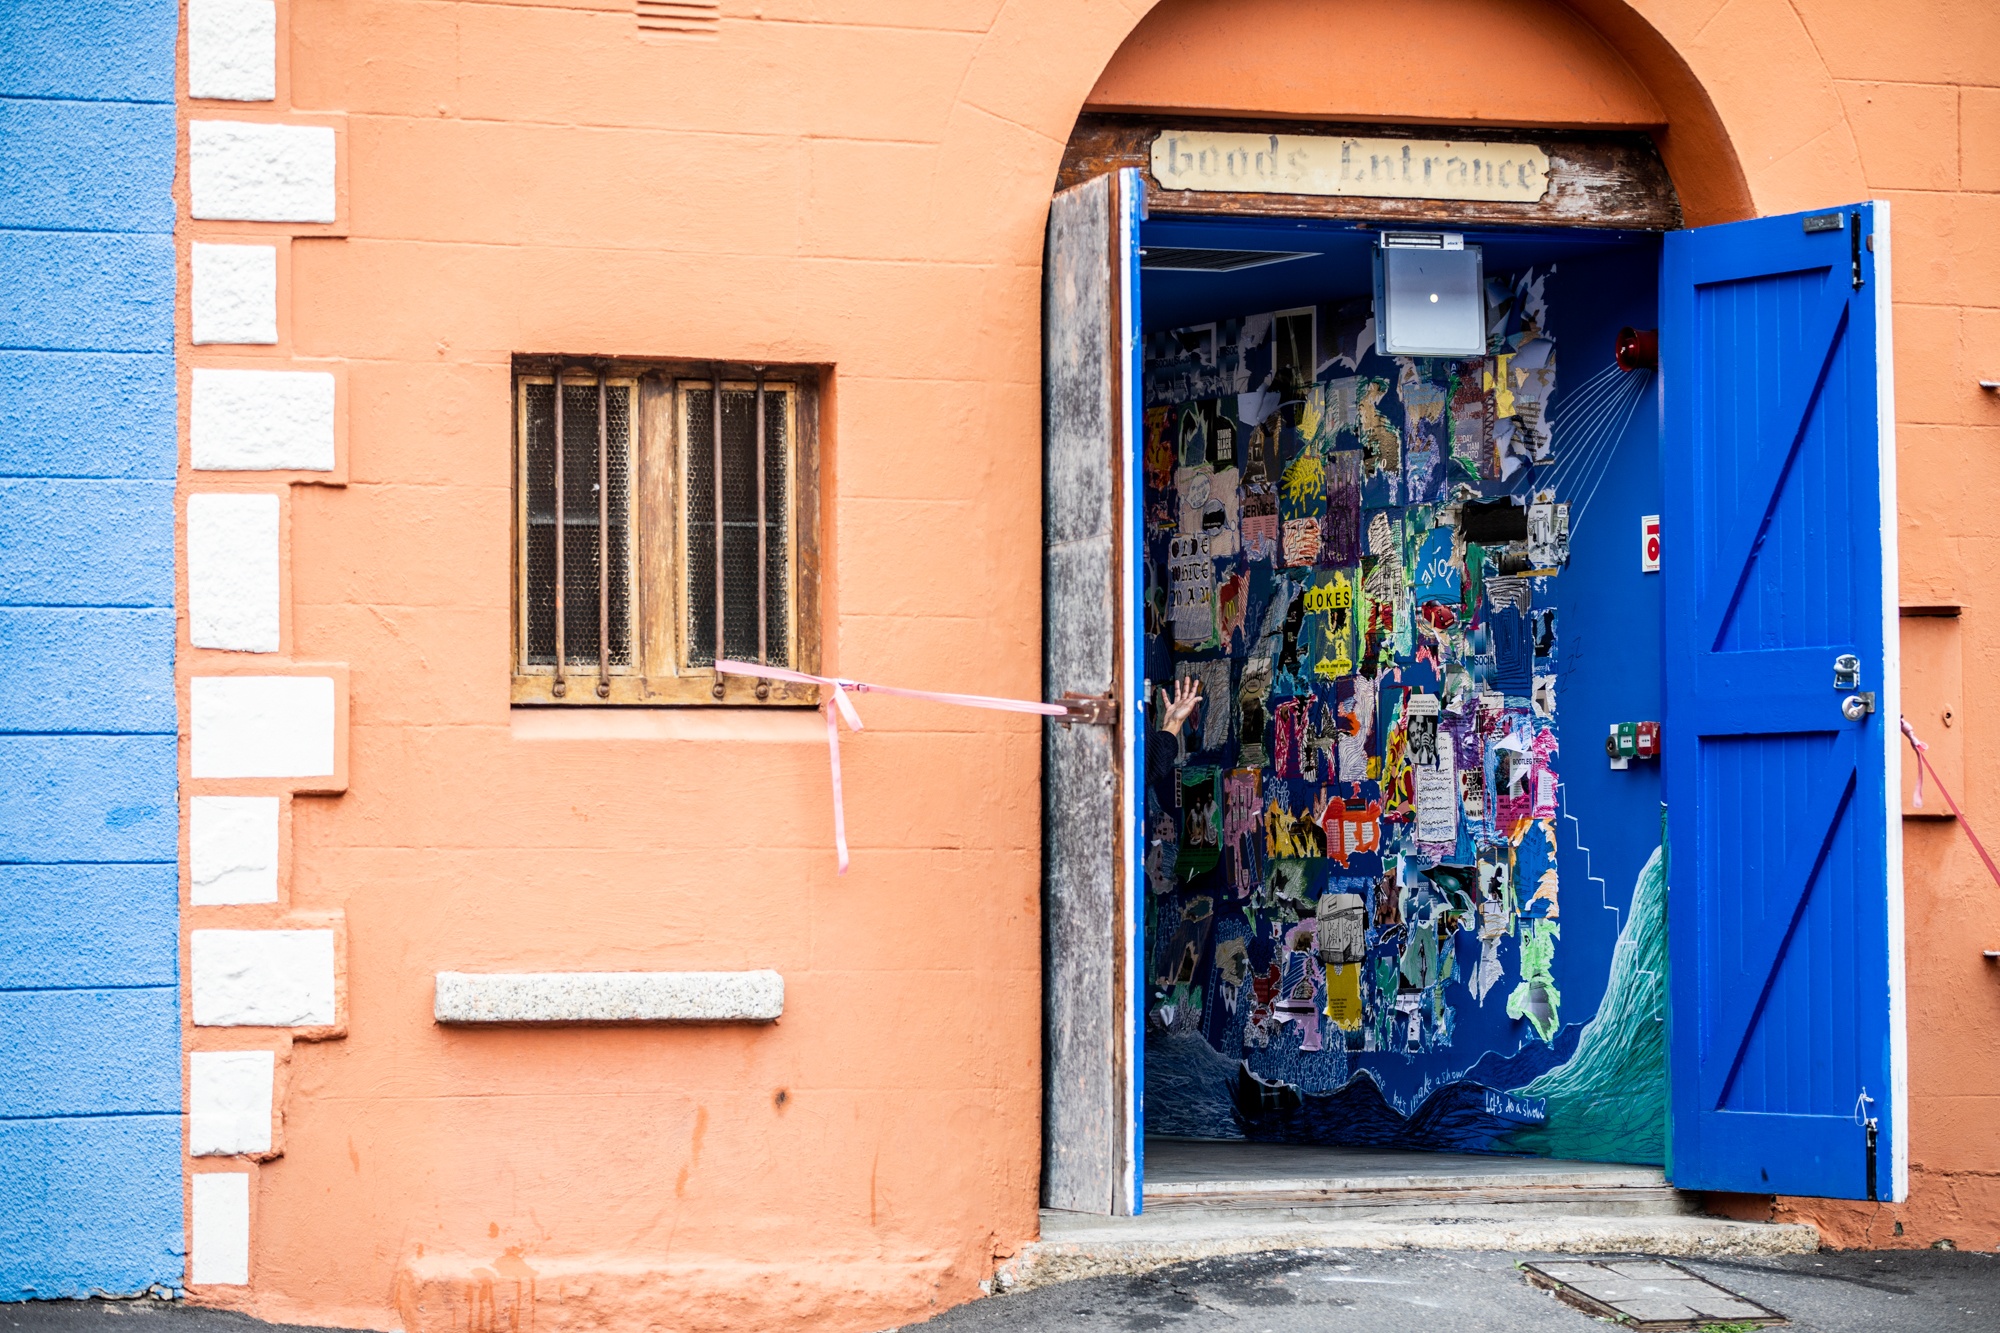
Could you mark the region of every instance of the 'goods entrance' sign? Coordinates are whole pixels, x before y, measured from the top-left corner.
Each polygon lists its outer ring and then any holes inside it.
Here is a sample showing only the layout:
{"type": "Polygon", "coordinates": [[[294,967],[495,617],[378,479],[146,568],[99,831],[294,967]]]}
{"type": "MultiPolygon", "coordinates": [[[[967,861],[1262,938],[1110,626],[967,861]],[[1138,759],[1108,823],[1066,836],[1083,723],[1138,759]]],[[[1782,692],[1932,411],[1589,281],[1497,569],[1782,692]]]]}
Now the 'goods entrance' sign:
{"type": "Polygon", "coordinates": [[[1406,139],[1166,130],[1155,136],[1151,148],[1151,174],[1162,189],[1253,193],[1530,203],[1541,201],[1549,187],[1549,159],[1541,149],[1531,144],[1497,144],[1406,139]]]}

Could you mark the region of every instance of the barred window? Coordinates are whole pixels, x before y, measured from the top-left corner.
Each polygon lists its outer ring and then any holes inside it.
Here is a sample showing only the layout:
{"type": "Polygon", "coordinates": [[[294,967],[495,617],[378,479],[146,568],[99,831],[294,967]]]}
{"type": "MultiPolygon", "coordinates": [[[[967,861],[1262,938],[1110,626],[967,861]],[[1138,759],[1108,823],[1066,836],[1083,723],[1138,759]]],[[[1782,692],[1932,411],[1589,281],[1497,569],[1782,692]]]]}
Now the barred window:
{"type": "Polygon", "coordinates": [[[818,671],[817,374],[810,369],[525,356],[516,360],[516,637],[512,698],[518,704],[798,704],[818,701],[812,687],[714,673],[719,619],[724,658],[818,671]]]}

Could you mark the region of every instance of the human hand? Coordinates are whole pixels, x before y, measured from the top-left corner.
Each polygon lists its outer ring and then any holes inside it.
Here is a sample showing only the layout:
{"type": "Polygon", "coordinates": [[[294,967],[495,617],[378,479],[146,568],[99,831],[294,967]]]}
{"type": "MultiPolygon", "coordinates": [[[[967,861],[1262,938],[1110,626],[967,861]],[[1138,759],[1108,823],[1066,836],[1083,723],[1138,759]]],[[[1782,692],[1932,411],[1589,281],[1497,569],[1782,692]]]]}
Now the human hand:
{"type": "Polygon", "coordinates": [[[1163,692],[1166,704],[1161,721],[1161,729],[1177,737],[1194,712],[1199,702],[1200,683],[1195,677],[1181,677],[1172,690],[1163,692]]]}

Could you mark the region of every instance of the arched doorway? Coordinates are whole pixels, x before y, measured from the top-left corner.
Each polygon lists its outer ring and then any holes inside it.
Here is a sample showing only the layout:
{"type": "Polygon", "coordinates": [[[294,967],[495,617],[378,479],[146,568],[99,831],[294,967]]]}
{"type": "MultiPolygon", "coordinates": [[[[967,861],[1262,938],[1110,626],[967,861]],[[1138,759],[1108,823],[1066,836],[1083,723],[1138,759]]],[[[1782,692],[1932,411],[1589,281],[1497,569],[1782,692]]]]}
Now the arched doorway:
{"type": "MultiPolygon", "coordinates": [[[[1722,330],[1691,277],[1662,286],[1661,238],[1685,222],[1663,155],[1714,158],[1714,112],[1676,84],[1684,129],[1606,39],[1558,7],[1165,4],[1140,25],[1100,80],[1071,138],[1051,227],[1047,270],[1048,684],[1117,698],[1128,718],[1119,735],[1058,735],[1047,750],[1048,1000],[1045,1196],[1052,1207],[1123,1213],[1224,1178],[1239,1204],[1259,1177],[1298,1183],[1300,1166],[1246,1168],[1242,1146],[1521,1154],[1657,1167],[1667,1156],[1666,858],[1660,724],[1673,707],[1717,706],[1713,656],[1746,648],[1696,615],[1701,578],[1782,584],[1817,557],[1709,543],[1676,580],[1659,575],[1659,524],[1676,490],[1689,533],[1778,523],[1876,543],[1838,618],[1878,684],[1893,680],[1893,644],[1883,630],[1886,469],[1873,465],[1811,495],[1791,466],[1843,430],[1885,432],[1878,397],[1809,409],[1764,405],[1739,370],[1757,340],[1722,330]],[[1791,413],[1789,452],[1759,461],[1712,421],[1695,464],[1662,453],[1649,342],[1664,290],[1680,321],[1668,352],[1735,359],[1699,371],[1752,416],[1791,413]],[[1466,309],[1473,334],[1441,340],[1395,334],[1442,299],[1466,309]],[[1165,726],[1168,682],[1187,679],[1209,699],[1193,720],[1165,726]],[[1328,65],[1370,43],[1409,51],[1330,82],[1328,65]],[[1443,288],[1399,307],[1399,272],[1443,288]],[[1496,51],[1517,57],[1510,81],[1493,76],[1496,51]],[[1092,636],[1111,606],[1119,632],[1092,636]]],[[[1878,1106],[1899,1084],[1897,875],[1883,727],[1799,719],[1678,730],[1688,901],[1712,904],[1675,927],[1702,1038],[1675,1049],[1678,1178],[1716,1188],[1767,1186],[1778,1148],[1757,1141],[1773,1115],[1826,1141],[1785,1190],[1886,1198],[1904,1158],[1879,1159],[1880,1115],[1836,1119],[1811,1063],[1774,1054],[1809,1020],[1783,1016],[1840,947],[1813,936],[1858,891],[1870,959],[1856,1019],[1882,1046],[1846,1062],[1839,1096],[1878,1106]],[[1834,816],[1803,769],[1774,798],[1852,864],[1843,889],[1809,867],[1732,919],[1744,866],[1785,860],[1781,838],[1729,860],[1724,826],[1699,811],[1697,769],[1745,773],[1823,759],[1853,775],[1834,816]]],[[[1817,247],[1801,257],[1776,229],[1713,238],[1746,254],[1741,299],[1778,322],[1758,334],[1801,346],[1768,374],[1809,384],[1831,365],[1866,398],[1885,272],[1833,339],[1771,294],[1801,270],[1828,299],[1865,284],[1861,246],[1878,215],[1859,208],[1789,221],[1817,247]]],[[[1741,178],[1720,171],[1696,191],[1704,220],[1747,212],[1741,178]]],[[[1830,642],[1844,631],[1825,622],[1786,632],[1830,642]]]]}

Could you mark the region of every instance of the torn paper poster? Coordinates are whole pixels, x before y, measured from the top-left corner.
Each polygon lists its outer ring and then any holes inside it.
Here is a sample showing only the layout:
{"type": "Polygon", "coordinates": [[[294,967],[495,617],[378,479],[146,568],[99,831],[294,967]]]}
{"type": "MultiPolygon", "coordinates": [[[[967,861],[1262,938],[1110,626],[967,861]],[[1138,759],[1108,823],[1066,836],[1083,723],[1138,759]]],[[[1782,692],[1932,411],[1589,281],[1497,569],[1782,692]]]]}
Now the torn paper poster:
{"type": "Polygon", "coordinates": [[[1556,942],[1560,934],[1560,927],[1552,920],[1522,922],[1520,937],[1522,979],[1508,998],[1507,1011],[1510,1017],[1527,1020],[1541,1039],[1548,1042],[1559,1026],[1560,995],[1551,972],[1556,942]]]}
{"type": "Polygon", "coordinates": [[[1373,742],[1378,683],[1375,678],[1349,675],[1347,687],[1337,693],[1337,780],[1349,783],[1366,781],[1373,742]]]}
{"type": "Polygon", "coordinates": [[[1362,549],[1361,519],[1362,483],[1361,453],[1353,450],[1333,450],[1326,455],[1324,476],[1325,508],[1324,541],[1319,556],[1319,564],[1341,569],[1352,568],[1360,562],[1362,549]]]}
{"type": "Polygon", "coordinates": [[[1532,611],[1531,616],[1532,633],[1535,657],[1539,659],[1549,659],[1554,657],[1556,652],[1556,612],[1554,608],[1540,608],[1532,611]]]}
{"type": "Polygon", "coordinates": [[[1531,752],[1534,769],[1534,803],[1532,813],[1536,819],[1554,819],[1557,813],[1558,801],[1558,776],[1554,766],[1554,759],[1559,747],[1553,728],[1545,726],[1536,731],[1532,744],[1531,752]]]}
{"type": "Polygon", "coordinates": [[[1311,643],[1307,656],[1312,659],[1312,673],[1322,680],[1337,681],[1353,671],[1353,588],[1346,572],[1315,574],[1305,587],[1305,608],[1311,643]]]}
{"type": "Polygon", "coordinates": [[[1192,766],[1182,769],[1180,781],[1182,796],[1180,836],[1175,873],[1184,881],[1190,880],[1220,864],[1222,800],[1217,769],[1204,766],[1192,766]]]}
{"type": "Polygon", "coordinates": [[[1276,485],[1260,481],[1246,484],[1242,494],[1239,519],[1241,540],[1245,557],[1252,562],[1268,562],[1278,554],[1279,526],[1278,496],[1276,485]]]}
{"type": "Polygon", "coordinates": [[[1458,779],[1449,751],[1438,756],[1436,763],[1415,767],[1415,840],[1420,844],[1436,846],[1455,844],[1458,834],[1458,779]]]}
{"type": "Polygon", "coordinates": [[[1487,428],[1489,395],[1485,385],[1483,360],[1454,363],[1451,373],[1448,409],[1452,458],[1457,471],[1454,475],[1487,480],[1498,480],[1498,463],[1492,452],[1487,428]]]}
{"type": "Polygon", "coordinates": [[[1232,466],[1218,471],[1207,465],[1176,470],[1175,479],[1176,491],[1179,498],[1178,529],[1181,536],[1204,538],[1206,551],[1211,560],[1235,555],[1237,548],[1239,491],[1237,470],[1232,466]]]}
{"type": "Polygon", "coordinates": [[[1250,593],[1250,582],[1247,571],[1238,571],[1221,583],[1215,591],[1217,632],[1220,645],[1224,651],[1235,651],[1241,647],[1250,593]]]}
{"type": "Polygon", "coordinates": [[[1559,536],[1557,507],[1554,503],[1537,503],[1528,506],[1528,556],[1531,563],[1537,570],[1553,570],[1567,562],[1566,513],[1559,536]]]}
{"type": "Polygon", "coordinates": [[[1264,740],[1266,733],[1267,703],[1272,683],[1272,668],[1270,657],[1251,657],[1246,661],[1236,694],[1237,723],[1236,734],[1241,740],[1238,762],[1243,766],[1261,769],[1270,763],[1264,740]]]}
{"type": "Polygon", "coordinates": [[[1282,562],[1287,568],[1309,567],[1319,563],[1323,542],[1323,519],[1317,517],[1284,519],[1282,530],[1282,562]]]}
{"type": "Polygon", "coordinates": [[[1366,901],[1360,894],[1342,892],[1321,894],[1316,907],[1317,945],[1322,965],[1359,964],[1366,957],[1366,901]]]}
{"type": "Polygon", "coordinates": [[[1214,646],[1216,635],[1214,596],[1215,561],[1207,554],[1205,541],[1198,537],[1178,536],[1172,539],[1169,552],[1169,575],[1171,583],[1170,612],[1176,649],[1198,650],[1214,646]]]}
{"type": "Polygon", "coordinates": [[[1380,851],[1382,804],[1379,798],[1365,801],[1358,798],[1345,798],[1324,794],[1316,818],[1324,834],[1327,855],[1340,867],[1346,868],[1359,856],[1380,851]]]}
{"type": "Polygon", "coordinates": [[[1351,376],[1325,382],[1317,387],[1324,419],[1321,428],[1324,438],[1336,447],[1343,442],[1358,446],[1360,442],[1359,378],[1351,376]]]}
{"type": "Polygon", "coordinates": [[[1194,679],[1199,685],[1201,731],[1198,743],[1191,743],[1191,751],[1206,752],[1220,749],[1228,743],[1231,732],[1232,711],[1226,705],[1231,696],[1231,659],[1222,658],[1204,661],[1183,661],[1175,665],[1174,680],[1194,679]]]}
{"type": "Polygon", "coordinates": [[[1255,768],[1230,770],[1225,779],[1225,807],[1223,835],[1229,856],[1230,881],[1239,898],[1248,897],[1260,880],[1263,846],[1263,805],[1261,793],[1262,770],[1255,768]]]}
{"type": "Polygon", "coordinates": [[[1396,424],[1383,414],[1379,405],[1389,391],[1389,383],[1384,379],[1369,377],[1361,380],[1357,387],[1357,414],[1363,451],[1364,471],[1367,477],[1385,480],[1384,503],[1393,504],[1401,502],[1402,436],[1396,424]]]}
{"type": "Polygon", "coordinates": [[[1324,858],[1326,854],[1324,831],[1308,811],[1293,812],[1278,795],[1267,799],[1265,814],[1265,838],[1268,851],[1273,858],[1324,858]]]}
{"type": "Polygon", "coordinates": [[[1440,704],[1438,695],[1421,692],[1412,692],[1407,697],[1402,714],[1406,721],[1405,740],[1408,763],[1425,768],[1434,765],[1438,758],[1438,724],[1440,704]]]}
{"type": "Polygon", "coordinates": [[[1460,559],[1455,550],[1453,531],[1447,527],[1438,527],[1425,534],[1417,552],[1412,580],[1414,601],[1420,606],[1432,603],[1455,605],[1460,601],[1463,576],[1460,559]]]}
{"type": "Polygon", "coordinates": [[[1505,608],[1510,608],[1524,615],[1530,613],[1533,593],[1531,581],[1525,577],[1513,576],[1488,575],[1484,580],[1484,588],[1489,607],[1495,611],[1505,608]]]}
{"type": "Polygon", "coordinates": [[[1488,898],[1479,904],[1480,922],[1478,933],[1481,952],[1468,985],[1476,1001],[1483,1003],[1489,992],[1502,979],[1504,972],[1499,956],[1500,941],[1506,936],[1510,918],[1504,904],[1496,898],[1488,898]]]}
{"type": "Polygon", "coordinates": [[[1547,410],[1555,388],[1555,350],[1553,342],[1545,338],[1534,338],[1517,348],[1509,368],[1517,435],[1525,445],[1528,456],[1535,464],[1553,461],[1553,421],[1547,410]]]}
{"type": "Polygon", "coordinates": [[[1215,976],[1220,985],[1224,1002],[1233,1009],[1239,991],[1249,975],[1250,967],[1247,940],[1239,935],[1220,940],[1216,947],[1214,958],[1215,976]]]}
{"type": "Polygon", "coordinates": [[[1327,999],[1325,1016],[1336,1029],[1345,1032],[1359,1032],[1364,1022],[1362,979],[1366,969],[1364,963],[1355,963],[1327,966],[1325,976],[1327,999]]]}
{"type": "Polygon", "coordinates": [[[1144,466],[1148,489],[1164,494],[1171,485],[1172,474],[1176,464],[1175,439],[1176,413],[1166,405],[1145,409],[1145,427],[1144,466]]]}

